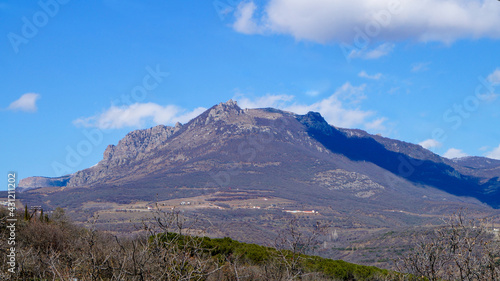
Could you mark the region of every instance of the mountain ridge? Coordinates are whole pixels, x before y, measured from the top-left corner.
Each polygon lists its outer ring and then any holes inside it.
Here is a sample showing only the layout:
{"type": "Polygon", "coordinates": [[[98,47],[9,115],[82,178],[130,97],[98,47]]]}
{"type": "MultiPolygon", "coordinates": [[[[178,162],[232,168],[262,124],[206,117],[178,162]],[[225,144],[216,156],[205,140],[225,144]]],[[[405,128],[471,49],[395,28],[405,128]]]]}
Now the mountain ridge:
{"type": "MultiPolygon", "coordinates": [[[[260,157],[265,162],[271,163],[273,152],[281,151],[286,155],[294,151],[302,151],[298,158],[305,157],[309,159],[303,163],[313,163],[320,158],[329,162],[333,172],[337,168],[358,173],[364,173],[358,162],[371,163],[396,176],[417,185],[432,186],[451,194],[476,198],[496,208],[500,207],[499,191],[500,161],[481,158],[474,158],[475,166],[470,167],[470,162],[457,161],[444,158],[420,146],[371,134],[361,130],[338,128],[327,123],[319,113],[311,112],[301,115],[270,108],[264,109],[241,109],[235,101],[230,101],[215,105],[184,125],[178,123],[173,127],[160,125],[147,129],[131,131],[116,145],[109,145],[103,154],[103,158],[96,166],[65,176],[63,181],[56,177],[53,182],[47,178],[43,180],[30,178],[21,180],[20,185],[26,189],[40,187],[58,187],[63,189],[83,187],[90,188],[97,186],[118,186],[139,182],[141,178],[150,177],[151,185],[161,185],[162,180],[170,180],[173,176],[194,175],[192,186],[225,187],[217,182],[223,175],[227,177],[232,168],[227,164],[233,162],[239,165],[238,176],[246,174],[245,168],[249,162],[258,162],[260,157]],[[197,176],[208,178],[206,174],[210,175],[209,180],[194,180],[197,176]],[[276,150],[268,149],[275,146],[276,150]]],[[[274,154],[282,166],[286,166],[289,158],[274,154]]],[[[372,176],[377,184],[383,185],[386,180],[379,176],[372,176]]],[[[315,171],[313,175],[325,171],[315,171]]],[[[297,174],[305,173],[299,170],[297,174]]]]}

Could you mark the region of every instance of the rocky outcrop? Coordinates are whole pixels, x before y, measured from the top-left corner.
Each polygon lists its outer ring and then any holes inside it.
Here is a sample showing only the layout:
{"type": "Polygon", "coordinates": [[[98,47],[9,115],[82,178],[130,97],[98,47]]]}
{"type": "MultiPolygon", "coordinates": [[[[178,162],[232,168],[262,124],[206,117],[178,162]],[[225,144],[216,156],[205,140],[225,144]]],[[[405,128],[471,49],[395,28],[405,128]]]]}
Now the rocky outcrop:
{"type": "Polygon", "coordinates": [[[244,115],[244,109],[243,111],[234,100],[230,100],[227,102],[218,104],[212,107],[193,120],[188,125],[190,129],[195,127],[204,126],[220,123],[225,124],[230,124],[240,119],[241,116],[244,115]]]}
{"type": "Polygon", "coordinates": [[[72,176],[67,185],[70,187],[84,186],[89,183],[93,183],[109,177],[109,171],[118,168],[123,165],[137,161],[146,157],[154,150],[162,146],[170,138],[175,134],[182,129],[183,125],[178,122],[174,127],[159,125],[148,129],[132,131],[128,134],[116,145],[109,145],[104,152],[103,158],[96,166],[77,172],[72,176]]]}
{"type": "Polygon", "coordinates": [[[159,147],[167,141],[172,136],[182,128],[182,124],[177,123],[175,127],[160,125],[147,129],[133,131],[126,135],[123,139],[119,141],[118,145],[109,145],[104,152],[103,159],[100,164],[108,166],[111,165],[117,165],[122,164],[123,160],[132,158],[135,159],[141,154],[145,154],[159,147]]]}
{"type": "Polygon", "coordinates": [[[34,177],[30,177],[20,180],[18,187],[19,187],[19,191],[24,191],[37,188],[44,187],[59,187],[66,186],[71,176],[67,175],[69,176],[57,177],[58,178],[40,177],[36,176],[34,177]]]}

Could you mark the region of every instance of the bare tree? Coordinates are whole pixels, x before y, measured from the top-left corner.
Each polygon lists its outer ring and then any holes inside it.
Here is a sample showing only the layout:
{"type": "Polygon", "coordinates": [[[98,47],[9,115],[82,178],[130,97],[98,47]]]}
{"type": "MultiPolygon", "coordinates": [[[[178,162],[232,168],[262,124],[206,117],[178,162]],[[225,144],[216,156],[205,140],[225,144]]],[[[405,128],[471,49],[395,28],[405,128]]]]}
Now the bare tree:
{"type": "Polygon", "coordinates": [[[154,212],[152,220],[143,222],[142,229],[145,233],[142,237],[123,242],[116,238],[114,238],[120,249],[120,254],[123,258],[115,264],[114,275],[117,281],[123,278],[133,280],[202,280],[222,267],[210,256],[209,249],[203,249],[203,240],[197,236],[191,235],[196,233],[193,229],[188,226],[184,217],[176,210],[168,211],[164,211],[157,207],[154,212]]]}
{"type": "Polygon", "coordinates": [[[434,233],[427,233],[417,238],[418,243],[415,243],[413,250],[404,258],[399,261],[398,265],[398,269],[404,272],[408,272],[417,276],[422,276],[427,278],[432,281],[440,280],[445,267],[448,262],[445,254],[446,250],[444,245],[442,245],[442,241],[437,241],[436,237],[430,238],[428,237],[434,235],[434,233]]]}
{"type": "Polygon", "coordinates": [[[302,264],[305,258],[305,254],[307,254],[319,245],[318,238],[325,233],[327,227],[318,223],[316,224],[313,231],[308,232],[301,230],[297,217],[290,220],[285,229],[279,232],[274,244],[273,247],[276,248],[276,253],[272,257],[273,261],[266,266],[266,274],[273,280],[292,280],[301,278],[307,275],[303,270],[302,264]]]}
{"type": "Polygon", "coordinates": [[[433,280],[500,280],[500,251],[499,242],[486,227],[486,220],[469,219],[463,210],[445,219],[445,226],[439,228],[420,236],[414,246],[413,251],[398,261],[398,270],[406,272],[433,280]]]}

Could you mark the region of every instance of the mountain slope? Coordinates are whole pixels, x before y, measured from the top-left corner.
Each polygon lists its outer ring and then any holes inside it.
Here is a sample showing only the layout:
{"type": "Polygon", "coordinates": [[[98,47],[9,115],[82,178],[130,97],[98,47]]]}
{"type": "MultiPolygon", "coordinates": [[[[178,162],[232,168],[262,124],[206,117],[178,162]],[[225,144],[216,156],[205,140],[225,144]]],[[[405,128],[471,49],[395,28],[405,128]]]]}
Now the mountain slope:
{"type": "MultiPolygon", "coordinates": [[[[500,165],[492,159],[489,164],[470,167],[441,157],[419,146],[368,134],[360,130],[341,129],[331,126],[317,113],[298,115],[273,109],[241,109],[233,100],[213,107],[184,125],[178,124],[174,127],[160,125],[153,128],[131,132],[116,145],[108,146],[101,161],[95,166],[78,172],[65,178],[41,181],[47,187],[58,187],[60,191],[81,188],[99,188],[102,192],[107,188],[119,188],[124,191],[119,195],[112,195],[122,201],[137,199],[153,200],[147,197],[156,192],[162,200],[170,197],[161,189],[184,187],[188,188],[174,196],[191,196],[209,193],[219,189],[233,187],[251,190],[255,189],[271,192],[278,196],[308,203],[314,202],[329,205],[334,198],[345,197],[349,200],[366,199],[374,200],[385,205],[398,205],[395,199],[419,201],[419,196],[426,196],[421,187],[427,187],[465,198],[471,197],[494,207],[500,207],[500,185],[498,180],[500,165]],[[387,189],[397,189],[398,194],[391,193],[392,202],[387,202],[387,189]],[[356,188],[344,188],[354,181],[356,188]]],[[[20,185],[28,185],[33,178],[23,180],[20,185]]]]}
{"type": "Polygon", "coordinates": [[[344,155],[355,161],[368,161],[392,173],[405,178],[415,183],[432,186],[454,195],[474,197],[494,207],[500,207],[500,183],[497,178],[482,184],[480,178],[465,175],[446,163],[444,159],[432,153],[421,153],[421,147],[409,144],[392,142],[392,145],[384,144],[371,137],[352,135],[351,136],[328,125],[324,119],[318,113],[308,113],[307,115],[298,117],[301,122],[308,127],[308,131],[312,138],[316,139],[331,151],[344,155]],[[389,145],[393,149],[386,149],[389,145]],[[405,149],[400,149],[401,145],[405,149]]]}

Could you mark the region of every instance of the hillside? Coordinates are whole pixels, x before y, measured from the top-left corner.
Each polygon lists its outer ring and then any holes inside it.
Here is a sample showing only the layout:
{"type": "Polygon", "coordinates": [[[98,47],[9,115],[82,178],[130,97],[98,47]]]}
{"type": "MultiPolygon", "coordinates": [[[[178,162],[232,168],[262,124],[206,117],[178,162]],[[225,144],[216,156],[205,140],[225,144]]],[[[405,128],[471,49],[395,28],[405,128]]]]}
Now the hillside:
{"type": "MultiPolygon", "coordinates": [[[[158,212],[157,220],[146,222],[142,232],[132,237],[123,235],[115,236],[105,232],[96,230],[91,223],[85,228],[74,225],[66,216],[62,209],[58,209],[54,214],[43,216],[37,213],[31,213],[27,216],[18,211],[16,218],[19,223],[16,230],[19,236],[16,245],[16,257],[20,260],[19,265],[13,273],[8,270],[11,266],[5,254],[2,258],[0,277],[4,280],[46,280],[50,279],[65,280],[244,280],[288,280],[292,279],[313,280],[397,280],[397,274],[389,271],[305,254],[313,251],[312,247],[291,248],[287,245],[283,248],[268,247],[240,242],[227,237],[212,239],[208,237],[188,235],[190,222],[186,222],[175,212],[164,213],[158,212]],[[173,224],[171,219],[181,219],[173,224]],[[51,266],[39,266],[46,263],[51,266]]],[[[0,206],[0,237],[5,238],[9,237],[10,230],[5,221],[10,215],[6,208],[0,206]]],[[[0,244],[7,249],[7,239],[2,239],[0,244]]]]}

